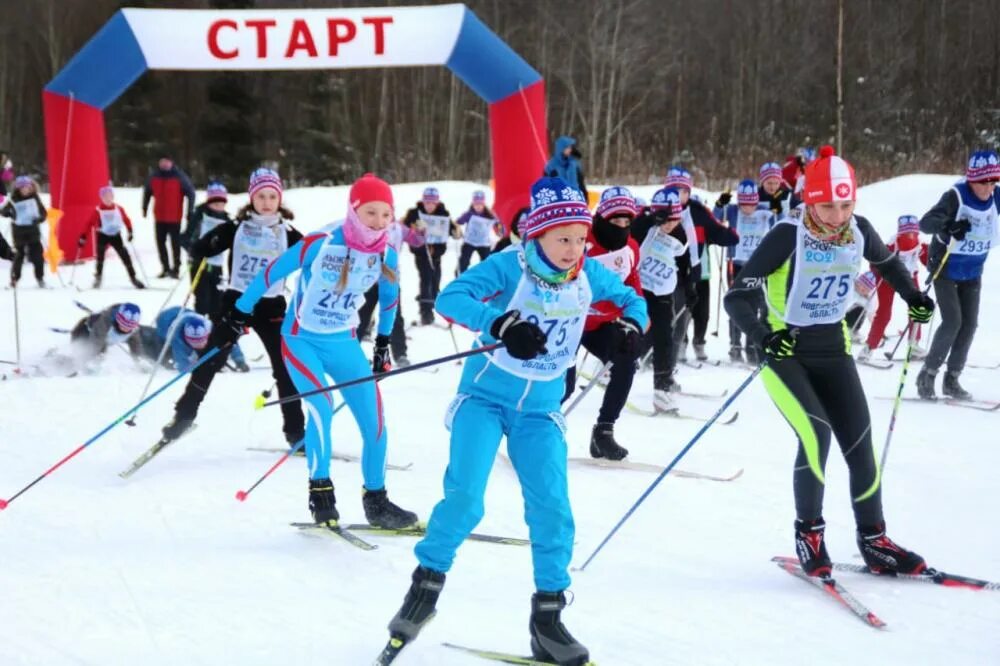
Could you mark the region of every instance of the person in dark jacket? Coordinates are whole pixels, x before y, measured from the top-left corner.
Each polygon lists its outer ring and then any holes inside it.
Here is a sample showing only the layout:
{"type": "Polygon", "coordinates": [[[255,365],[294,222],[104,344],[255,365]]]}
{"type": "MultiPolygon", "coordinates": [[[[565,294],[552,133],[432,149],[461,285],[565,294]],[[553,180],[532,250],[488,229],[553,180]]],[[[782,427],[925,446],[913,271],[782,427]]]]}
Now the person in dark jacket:
{"type": "Polygon", "coordinates": [[[133,303],[126,302],[114,304],[98,312],[94,312],[78,321],[70,332],[71,340],[74,349],[76,360],[82,364],[92,362],[105,353],[110,345],[125,344],[130,354],[138,358],[141,354],[141,345],[138,337],[134,335],[140,326],[141,310],[139,306],[133,303]]]}
{"type": "Polygon", "coordinates": [[[422,247],[412,247],[413,253],[420,278],[420,289],[418,300],[420,307],[420,325],[429,325],[434,323],[434,303],[440,290],[441,274],[441,259],[447,248],[448,237],[460,237],[460,230],[452,219],[445,205],[441,202],[438,188],[428,186],[423,192],[422,197],[415,207],[408,210],[403,221],[403,225],[422,235],[425,241],[422,247]]]}
{"type": "Polygon", "coordinates": [[[545,166],[543,176],[552,177],[558,177],[579,190],[586,200],[587,196],[587,189],[584,178],[584,173],[580,160],[582,156],[578,149],[576,140],[568,136],[560,136],[556,141],[554,153],[545,166]]]}
{"type": "Polygon", "coordinates": [[[777,162],[766,162],[759,169],[759,187],[758,192],[760,205],[769,207],[778,220],[782,219],[792,210],[798,207],[802,201],[794,194],[788,182],[784,180],[782,168],[777,162]]]}
{"type": "Polygon", "coordinates": [[[20,279],[22,267],[25,257],[33,264],[35,277],[40,288],[45,288],[43,250],[39,227],[46,219],[47,211],[39,196],[36,183],[28,176],[23,175],[17,177],[14,182],[15,187],[11,196],[0,210],[0,215],[12,218],[12,234],[15,253],[10,278],[11,287],[15,287],[20,279]]]}
{"type": "Polygon", "coordinates": [[[164,157],[159,160],[157,169],[150,174],[144,187],[142,207],[143,217],[146,217],[151,198],[155,200],[153,209],[155,225],[157,248],[162,268],[159,278],[170,277],[179,279],[180,255],[180,236],[181,222],[186,212],[189,218],[193,211],[195,196],[195,191],[188,176],[168,157],[164,157]],[[172,264],[168,256],[167,245],[168,238],[171,246],[172,264]],[[184,203],[185,197],[187,201],[186,209],[184,203]]]}
{"type": "Polygon", "coordinates": [[[971,399],[972,395],[957,382],[965,364],[978,322],[982,272],[991,247],[1000,239],[1000,192],[995,188],[1000,179],[1000,158],[995,151],[974,152],[969,161],[965,178],[943,194],[939,202],[919,220],[920,232],[933,235],[929,253],[929,271],[933,276],[942,260],[947,261],[933,285],[941,313],[941,324],[935,333],[922,369],[917,378],[919,397],[930,400],[936,398],[934,386],[938,370],[948,357],[942,392],[947,396],[958,399],[971,399]],[[945,251],[949,246],[951,251],[944,260],[945,251]]]}
{"type": "Polygon", "coordinates": [[[502,226],[498,224],[498,231],[497,235],[502,237],[494,246],[491,252],[493,254],[501,252],[513,245],[518,245],[521,241],[521,231],[522,227],[525,222],[530,211],[530,207],[523,207],[514,213],[511,220],[510,231],[504,236],[502,226]]]}
{"type": "Polygon", "coordinates": [[[495,227],[498,221],[496,217],[486,204],[486,195],[483,190],[474,191],[469,209],[456,220],[456,224],[464,229],[463,238],[458,266],[458,274],[462,273],[469,268],[473,254],[478,254],[481,262],[490,255],[492,245],[490,235],[491,229],[495,227]]]}

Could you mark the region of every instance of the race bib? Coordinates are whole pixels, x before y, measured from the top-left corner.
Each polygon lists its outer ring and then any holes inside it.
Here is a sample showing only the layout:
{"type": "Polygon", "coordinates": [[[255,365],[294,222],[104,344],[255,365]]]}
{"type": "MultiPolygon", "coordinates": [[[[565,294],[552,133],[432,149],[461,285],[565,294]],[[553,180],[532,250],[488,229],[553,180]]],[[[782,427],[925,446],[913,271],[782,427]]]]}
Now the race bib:
{"type": "MultiPolygon", "coordinates": [[[[258,273],[264,270],[287,249],[287,233],[283,223],[272,227],[264,227],[245,221],[238,226],[234,239],[232,251],[232,265],[230,279],[230,288],[244,293],[258,273]]],[[[284,280],[279,280],[270,286],[263,297],[275,297],[281,295],[284,287],[284,280]]]]}
{"type": "Polygon", "coordinates": [[[442,244],[447,242],[450,234],[450,218],[446,216],[430,215],[422,212],[418,212],[419,218],[423,221],[426,226],[426,242],[429,244],[442,244]]]}
{"type": "Polygon", "coordinates": [[[37,203],[34,198],[17,201],[12,201],[15,211],[15,218],[13,222],[15,226],[29,226],[33,225],[37,217],[39,217],[39,211],[37,203]]]}
{"type": "Polygon", "coordinates": [[[802,326],[837,323],[843,319],[851,302],[855,280],[858,274],[863,254],[863,240],[856,223],[852,218],[851,223],[854,239],[851,243],[839,245],[818,239],[808,233],[800,222],[797,226],[797,242],[791,290],[789,290],[784,319],[790,325],[802,326]]]}
{"type": "Polygon", "coordinates": [[[736,229],[740,239],[734,253],[734,261],[738,263],[746,263],[759,245],[771,227],[772,213],[768,210],[757,210],[748,216],[740,212],[738,213],[736,229]]]}
{"type": "Polygon", "coordinates": [[[494,221],[493,219],[480,216],[473,214],[469,218],[466,224],[466,228],[464,238],[465,243],[477,247],[489,247],[491,243],[490,240],[490,231],[494,221]]]}
{"type": "Polygon", "coordinates": [[[986,255],[990,250],[993,242],[996,242],[998,229],[996,208],[992,205],[987,211],[979,211],[963,205],[959,208],[959,215],[970,221],[971,227],[970,231],[966,233],[965,237],[962,241],[955,240],[951,252],[957,255],[986,255]]]}
{"type": "Polygon", "coordinates": [[[118,235],[121,231],[123,227],[123,221],[119,211],[116,207],[110,210],[102,209],[98,209],[100,220],[100,232],[107,236],[111,236],[118,235]]]}
{"type": "Polygon", "coordinates": [[[685,245],[672,236],[662,231],[658,228],[654,228],[649,233],[640,248],[640,262],[638,271],[643,289],[651,292],[655,295],[661,296],[673,293],[676,287],[677,281],[676,257],[682,255],[685,250],[685,245]]]}
{"type": "Polygon", "coordinates": [[[627,244],[620,249],[608,252],[603,254],[590,257],[618,276],[624,282],[631,273],[634,265],[634,254],[631,248],[627,244]]]}
{"type": "Polygon", "coordinates": [[[381,273],[382,261],[381,255],[350,250],[345,246],[334,242],[331,234],[312,263],[310,278],[307,285],[300,278],[301,299],[295,311],[300,327],[311,332],[324,334],[338,332],[356,327],[359,321],[358,311],[364,302],[365,292],[377,282],[381,273]],[[338,287],[347,261],[347,277],[343,288],[338,287]]]}

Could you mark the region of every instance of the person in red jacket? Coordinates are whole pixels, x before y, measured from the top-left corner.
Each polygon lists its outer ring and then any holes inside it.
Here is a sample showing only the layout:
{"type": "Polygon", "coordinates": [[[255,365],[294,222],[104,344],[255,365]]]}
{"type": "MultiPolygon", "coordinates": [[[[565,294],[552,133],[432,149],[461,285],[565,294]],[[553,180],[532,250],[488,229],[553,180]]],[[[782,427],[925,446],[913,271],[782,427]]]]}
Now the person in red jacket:
{"type": "Polygon", "coordinates": [[[100,204],[95,208],[78,241],[78,247],[82,248],[86,243],[92,231],[96,231],[96,267],[93,288],[101,288],[105,254],[109,245],[115,250],[127,272],[131,283],[138,289],[144,289],[145,285],[138,280],[129,254],[124,246],[121,233],[124,227],[129,243],[133,238],[133,230],[130,218],[122,207],[114,202],[114,190],[110,184],[99,189],[100,204]]]}
{"type": "MultiPolygon", "coordinates": [[[[634,378],[638,348],[621,353],[622,342],[631,330],[641,336],[644,332],[638,324],[629,318],[623,318],[623,310],[608,300],[591,303],[580,344],[603,363],[612,362],[610,377],[596,423],[593,428],[590,449],[591,457],[620,460],[628,456],[628,450],[618,444],[614,437],[614,426],[627,400],[634,378]]],[[[637,212],[635,198],[626,187],[607,188],[602,194],[593,219],[593,225],[588,238],[586,254],[620,277],[625,284],[632,287],[641,297],[642,289],[638,272],[639,246],[631,236],[631,224],[637,212]]],[[[571,367],[567,374],[567,391],[563,402],[572,394],[575,386],[575,367],[571,367]]]]}
{"type": "Polygon", "coordinates": [[[180,265],[180,240],[181,222],[186,212],[189,217],[194,209],[195,191],[188,176],[168,157],[162,157],[158,163],[158,168],[150,174],[144,188],[142,207],[143,217],[146,217],[150,201],[155,198],[153,211],[154,215],[157,247],[162,269],[159,278],[170,277],[178,280],[180,265]],[[167,246],[168,237],[170,239],[173,262],[168,260],[167,246]],[[184,203],[185,197],[187,201],[186,209],[184,203]]]}
{"type": "MultiPolygon", "coordinates": [[[[926,267],[928,262],[928,244],[919,242],[919,219],[913,215],[903,215],[898,218],[897,235],[886,245],[890,252],[896,252],[912,276],[915,284],[919,289],[918,262],[926,267]]],[[[876,276],[878,305],[869,332],[866,343],[858,355],[858,360],[863,361],[869,359],[872,351],[881,344],[885,330],[891,319],[895,290],[883,279],[873,265],[872,270],[876,276]]],[[[917,340],[920,335],[920,326],[917,324],[917,340]]]]}

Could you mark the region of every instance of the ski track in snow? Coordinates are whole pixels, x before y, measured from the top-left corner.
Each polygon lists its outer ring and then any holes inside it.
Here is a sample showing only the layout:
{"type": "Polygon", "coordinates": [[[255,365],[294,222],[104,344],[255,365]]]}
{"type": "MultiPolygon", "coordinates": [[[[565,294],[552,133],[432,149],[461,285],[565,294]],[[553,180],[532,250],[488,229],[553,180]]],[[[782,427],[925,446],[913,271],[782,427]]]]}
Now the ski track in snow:
{"type": "MultiPolygon", "coordinates": [[[[177,384],[141,411],[135,428],[120,425],[0,513],[3,600],[0,621],[1,664],[370,664],[387,639],[386,624],[401,603],[414,565],[413,539],[364,536],[380,547],[369,554],[330,539],[302,536],[287,523],[308,519],[305,462],[292,458],[242,504],[233,499],[270,466],[270,459],[245,447],[281,445],[279,410],[253,411],[253,398],[271,384],[266,374],[219,374],[201,409],[197,428],[126,482],[116,475],[156,440],[182,388],[177,384]]],[[[1000,596],[842,574],[838,580],[888,623],[889,632],[875,632],[769,562],[774,554],[792,554],[794,436],[757,381],[734,403],[742,416],[735,426],[711,429],[678,467],[717,475],[746,468],[738,482],[723,484],[668,477],[584,573],[574,573],[575,601],[563,617],[602,666],[662,664],[843,664],[862,659],[876,664],[1000,664],[1000,596]]],[[[901,408],[883,485],[889,534],[947,572],[1000,580],[1000,533],[995,528],[999,491],[992,471],[1000,468],[996,415],[906,402],[901,408]]],[[[0,497],[8,497],[134,404],[146,380],[123,353],[110,349],[102,374],[75,378],[12,378],[10,365],[0,386],[0,497]]],[[[434,620],[400,660],[401,666],[487,663],[440,647],[441,642],[526,653],[531,576],[530,549],[469,543],[461,547],[434,620]]],[[[447,364],[439,374],[415,373],[383,382],[391,463],[415,462],[412,471],[387,473],[392,499],[426,519],[438,499],[449,446],[442,415],[454,394],[461,368],[447,364]]],[[[48,327],[71,327],[82,315],[73,298],[95,309],[124,300],[140,302],[149,325],[166,292],[131,290],[116,255],[109,252],[102,291],[35,290],[28,270],[20,291],[22,356],[29,362],[69,340],[48,327]]],[[[572,466],[571,493],[578,528],[574,565],[579,565],[653,479],[649,474],[572,466]]],[[[924,213],[956,177],[923,175],[899,178],[862,188],[858,209],[887,237],[900,213],[924,213]]],[[[666,465],[702,424],[648,419],[624,412],[615,433],[637,461],[666,465]]],[[[834,560],[857,561],[846,469],[836,449],[827,464],[827,543],[834,560]]],[[[510,467],[497,464],[486,497],[487,515],[476,531],[527,537],[519,486],[510,467]]],[[[346,187],[291,190],[284,195],[303,232],[320,227],[342,214],[346,187]]],[[[994,257],[986,267],[979,332],[969,357],[981,363],[997,360],[991,337],[998,318],[1000,269],[994,257]]],[[[332,471],[344,520],[362,522],[360,466],[334,461],[332,471]]],[[[746,371],[729,367],[681,368],[679,380],[688,391],[734,390],[746,371]]],[[[136,221],[136,241],[148,275],[159,273],[149,220],[138,219],[140,190],[118,189],[118,198],[136,221]]],[[[570,456],[586,456],[590,430],[603,394],[595,390],[569,419],[570,456]]],[[[449,334],[435,327],[411,330],[410,359],[417,362],[453,352],[449,334]]],[[[14,360],[12,293],[0,290],[0,359],[14,360]]],[[[997,371],[968,369],[961,379],[973,395],[998,399],[997,371]]],[[[343,452],[360,453],[359,432],[345,410],[335,418],[334,445],[343,452]]],[[[894,394],[899,372],[859,368],[869,396],[894,394]]],[[[401,258],[404,317],[416,317],[416,272],[409,251],[401,258]]],[[[443,200],[456,216],[465,208],[476,183],[439,182],[443,200]]],[[[884,440],[892,405],[870,399],[877,454],[884,440]]],[[[423,183],[394,187],[399,215],[417,200],[423,183]]],[[[652,402],[652,374],[639,375],[630,399],[639,405],[652,402]]],[[[708,337],[709,356],[724,359],[729,344],[724,321],[719,337],[708,337]]],[[[444,275],[452,276],[459,248],[453,242],[444,260],[444,275]]],[[[89,288],[93,263],[77,267],[75,281],[89,288]]],[[[248,357],[263,351],[253,334],[242,339],[248,357]]],[[[681,400],[700,414],[715,411],[705,401],[681,400]]],[[[902,326],[904,305],[898,303],[890,331],[902,326]]],[[[458,329],[459,345],[467,349],[473,335],[458,329]]],[[[0,273],[5,281],[10,263],[0,261],[0,273]]],[[[656,187],[633,188],[647,198],[656,187]]],[[[171,378],[160,371],[153,388],[171,378]]],[[[230,211],[246,199],[233,195],[230,211]]]]}

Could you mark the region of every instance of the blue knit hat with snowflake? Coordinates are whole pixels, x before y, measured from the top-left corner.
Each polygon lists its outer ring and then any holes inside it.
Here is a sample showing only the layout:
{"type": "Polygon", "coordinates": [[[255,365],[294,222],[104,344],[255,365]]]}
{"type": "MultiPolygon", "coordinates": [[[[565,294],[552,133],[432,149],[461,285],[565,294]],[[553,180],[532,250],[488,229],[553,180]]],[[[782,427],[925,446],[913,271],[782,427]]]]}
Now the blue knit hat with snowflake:
{"type": "Polygon", "coordinates": [[[967,167],[966,176],[966,180],[970,182],[978,182],[994,180],[1000,180],[1000,161],[996,152],[989,150],[981,150],[973,153],[970,158],[967,167]]]}
{"type": "Polygon", "coordinates": [[[605,219],[609,219],[618,216],[626,216],[631,218],[635,217],[637,210],[636,199],[628,188],[621,186],[613,186],[604,190],[601,195],[600,200],[596,208],[596,213],[605,219]]]}
{"type": "Polygon", "coordinates": [[[580,192],[560,178],[554,177],[543,177],[533,184],[531,190],[531,208],[528,218],[523,226],[523,235],[525,239],[533,239],[552,229],[572,224],[592,225],[591,214],[580,192]]]}
{"type": "Polygon", "coordinates": [[[755,205],[759,203],[759,194],[756,182],[751,179],[744,179],[737,185],[737,200],[739,205],[755,205]]]}

